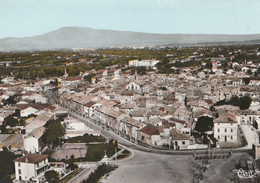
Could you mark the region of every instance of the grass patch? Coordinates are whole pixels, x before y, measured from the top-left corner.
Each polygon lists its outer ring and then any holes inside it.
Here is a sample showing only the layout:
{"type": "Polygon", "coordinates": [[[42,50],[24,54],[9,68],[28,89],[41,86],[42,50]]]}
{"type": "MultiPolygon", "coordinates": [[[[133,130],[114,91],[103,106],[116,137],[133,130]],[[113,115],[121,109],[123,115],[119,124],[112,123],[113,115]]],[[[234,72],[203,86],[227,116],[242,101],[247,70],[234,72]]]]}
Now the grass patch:
{"type": "MultiPolygon", "coordinates": [[[[78,162],[86,162],[84,161],[92,162],[96,162],[101,160],[104,156],[106,151],[107,156],[110,157],[114,155],[115,153],[115,149],[116,145],[113,143],[106,143],[102,144],[89,144],[87,145],[88,149],[85,157],[84,158],[80,158],[74,159],[65,160],[63,161],[67,163],[78,162]]],[[[117,148],[117,152],[120,151],[120,148],[117,148]]]]}
{"type": "MultiPolygon", "coordinates": [[[[88,150],[86,156],[86,161],[98,161],[102,159],[105,153],[105,149],[106,151],[106,153],[108,157],[110,157],[115,154],[115,146],[116,145],[112,144],[106,143],[108,144],[92,144],[88,145],[88,150]]],[[[117,148],[117,152],[118,151],[121,149],[117,148]]]]}

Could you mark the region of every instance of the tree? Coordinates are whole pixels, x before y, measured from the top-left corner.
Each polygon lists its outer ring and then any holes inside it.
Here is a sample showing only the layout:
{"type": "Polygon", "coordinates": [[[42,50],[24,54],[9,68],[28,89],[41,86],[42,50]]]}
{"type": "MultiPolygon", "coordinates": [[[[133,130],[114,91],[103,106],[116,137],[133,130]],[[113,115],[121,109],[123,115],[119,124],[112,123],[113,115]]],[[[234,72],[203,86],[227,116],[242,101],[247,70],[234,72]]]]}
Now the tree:
{"type": "Polygon", "coordinates": [[[225,104],[229,105],[238,106],[241,110],[245,110],[249,108],[251,104],[252,99],[251,98],[250,96],[246,96],[240,97],[236,96],[232,96],[230,100],[228,101],[222,100],[224,101],[220,101],[215,104],[216,106],[219,105],[227,105],[225,104]]]}
{"type": "Polygon", "coordinates": [[[16,156],[5,147],[3,147],[3,151],[0,152],[0,182],[11,182],[9,175],[13,174],[15,170],[13,160],[16,159],[16,156]]]}
{"type": "Polygon", "coordinates": [[[248,85],[250,82],[250,78],[245,78],[243,79],[246,85],[248,85]]]}
{"type": "Polygon", "coordinates": [[[208,131],[212,130],[213,124],[213,118],[211,118],[207,116],[203,116],[199,118],[198,117],[198,122],[196,123],[195,130],[201,133],[206,133],[204,132],[208,131]]]}
{"type": "Polygon", "coordinates": [[[239,106],[240,101],[239,103],[240,98],[237,96],[232,96],[229,102],[231,106],[232,105],[235,106],[239,106]]]}
{"type": "Polygon", "coordinates": [[[245,97],[240,97],[239,102],[239,106],[241,110],[244,110],[249,108],[251,104],[252,99],[251,98],[250,96],[243,96],[245,97]]]}
{"type": "Polygon", "coordinates": [[[5,105],[8,104],[16,104],[16,102],[14,98],[14,96],[10,96],[7,100],[6,99],[4,103],[5,105]]]}
{"type": "Polygon", "coordinates": [[[76,163],[70,162],[69,165],[68,165],[71,170],[74,170],[78,168],[78,165],[74,164],[76,163]]]}
{"type": "Polygon", "coordinates": [[[212,63],[211,62],[207,62],[209,63],[206,63],[205,67],[209,69],[213,68],[212,67],[212,63]]]}
{"type": "Polygon", "coordinates": [[[65,131],[63,126],[60,122],[59,120],[50,120],[47,124],[47,129],[44,134],[44,139],[45,143],[50,144],[56,146],[59,144],[60,140],[60,138],[64,136],[65,131]]]}
{"type": "Polygon", "coordinates": [[[19,121],[11,116],[9,116],[4,119],[3,124],[5,124],[7,126],[8,125],[12,127],[16,126],[19,122],[19,121]]]}
{"type": "Polygon", "coordinates": [[[93,73],[91,74],[90,74],[84,77],[84,81],[85,80],[89,82],[91,82],[91,78],[95,76],[97,74],[93,73]]]}
{"type": "Polygon", "coordinates": [[[48,182],[49,183],[55,183],[59,182],[59,175],[56,171],[53,170],[45,172],[45,174],[44,175],[48,182]]]}
{"type": "Polygon", "coordinates": [[[8,132],[6,130],[6,126],[5,125],[1,125],[0,128],[0,130],[2,134],[8,132]]]}
{"type": "Polygon", "coordinates": [[[118,146],[118,142],[119,141],[115,140],[115,145],[116,149],[118,146]]]}

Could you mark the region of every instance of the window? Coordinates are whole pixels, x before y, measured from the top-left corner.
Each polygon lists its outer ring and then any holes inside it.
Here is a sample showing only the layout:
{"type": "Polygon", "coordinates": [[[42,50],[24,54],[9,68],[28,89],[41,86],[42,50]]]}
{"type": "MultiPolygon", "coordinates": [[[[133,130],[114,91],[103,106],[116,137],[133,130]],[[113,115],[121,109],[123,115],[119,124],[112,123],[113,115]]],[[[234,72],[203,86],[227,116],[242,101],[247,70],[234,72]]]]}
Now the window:
{"type": "Polygon", "coordinates": [[[21,169],[18,169],[18,173],[21,174],[22,174],[22,173],[21,169]]]}
{"type": "Polygon", "coordinates": [[[220,139],[220,136],[218,134],[218,139],[220,139]]]}
{"type": "Polygon", "coordinates": [[[18,164],[18,167],[22,166],[21,165],[20,161],[18,164]]]}
{"type": "Polygon", "coordinates": [[[233,129],[231,129],[231,132],[233,132],[233,129]]]}
{"type": "Polygon", "coordinates": [[[220,132],[220,129],[218,129],[218,132],[220,132]]]}
{"type": "Polygon", "coordinates": [[[185,141],[182,141],[182,145],[185,145],[185,141]]]}
{"type": "Polygon", "coordinates": [[[233,136],[230,137],[232,141],[233,137],[233,136]]]}
{"type": "Polygon", "coordinates": [[[225,132],[227,132],[227,129],[225,127],[225,132]]]}

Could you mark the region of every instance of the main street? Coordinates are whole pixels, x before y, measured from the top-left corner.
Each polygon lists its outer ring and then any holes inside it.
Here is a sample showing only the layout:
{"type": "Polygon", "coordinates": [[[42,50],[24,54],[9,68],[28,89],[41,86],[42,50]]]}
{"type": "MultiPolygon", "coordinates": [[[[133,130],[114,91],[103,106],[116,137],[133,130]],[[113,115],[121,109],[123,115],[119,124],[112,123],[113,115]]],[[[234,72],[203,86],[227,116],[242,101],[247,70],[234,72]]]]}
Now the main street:
{"type": "MultiPolygon", "coordinates": [[[[194,155],[194,151],[196,155],[199,155],[208,153],[208,149],[204,150],[199,150],[193,151],[195,150],[179,151],[168,150],[154,149],[149,147],[145,147],[137,144],[126,139],[122,137],[107,129],[104,129],[100,126],[94,123],[91,119],[83,117],[74,113],[70,112],[69,113],[70,115],[84,122],[86,125],[95,130],[100,130],[102,135],[107,138],[117,140],[119,144],[123,145],[133,150],[133,149],[141,151],[154,153],[163,154],[182,155],[194,155]]],[[[220,154],[234,152],[240,152],[238,153],[244,152],[248,152],[248,149],[243,148],[239,149],[219,149],[213,148],[215,149],[211,149],[211,151],[213,150],[215,154],[220,153],[220,154]]]]}
{"type": "Polygon", "coordinates": [[[120,166],[108,177],[102,179],[102,182],[111,183],[111,182],[126,183],[138,183],[149,182],[154,183],[163,182],[179,182],[188,183],[192,182],[192,175],[190,169],[192,167],[190,163],[194,160],[192,155],[180,156],[182,155],[161,154],[159,150],[155,150],[140,146],[124,138],[117,135],[110,131],[106,130],[99,126],[91,122],[90,120],[80,116],[70,112],[70,115],[79,119],[85,122],[87,126],[96,130],[101,130],[101,134],[106,137],[116,139],[120,144],[124,144],[131,151],[132,155],[129,159],[121,160],[112,163],[120,166]],[[150,153],[152,152],[159,152],[157,153],[150,153]]]}
{"type": "MultiPolygon", "coordinates": [[[[197,170],[198,164],[200,164],[202,160],[194,160],[193,151],[183,151],[161,150],[144,147],[130,141],[106,129],[104,129],[98,125],[92,122],[92,120],[78,115],[74,113],[70,113],[70,115],[86,123],[86,125],[95,130],[100,130],[103,136],[117,140],[120,144],[125,146],[128,150],[132,152],[132,156],[127,159],[116,161],[111,163],[118,165],[118,168],[107,177],[103,177],[101,182],[106,183],[134,183],[142,183],[146,182],[155,183],[159,182],[162,183],[166,182],[179,183],[189,183],[193,181],[193,175],[192,171],[197,170]]],[[[233,175],[232,171],[234,162],[243,157],[249,156],[245,152],[248,150],[233,150],[237,153],[228,158],[222,159],[213,159],[209,170],[203,174],[208,182],[217,183],[220,181],[229,182],[233,175]]],[[[214,149],[215,154],[219,153],[224,154],[230,153],[230,150],[219,149],[221,150],[214,149]]],[[[206,150],[197,151],[195,155],[205,155],[206,150]]]]}

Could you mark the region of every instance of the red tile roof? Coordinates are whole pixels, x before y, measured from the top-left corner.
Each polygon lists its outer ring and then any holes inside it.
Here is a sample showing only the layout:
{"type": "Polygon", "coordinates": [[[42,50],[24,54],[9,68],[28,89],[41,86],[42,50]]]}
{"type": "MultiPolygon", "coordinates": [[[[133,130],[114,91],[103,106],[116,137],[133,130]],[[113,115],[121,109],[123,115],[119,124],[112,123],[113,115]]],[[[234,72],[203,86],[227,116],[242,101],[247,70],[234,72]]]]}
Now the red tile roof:
{"type": "Polygon", "coordinates": [[[148,125],[141,129],[140,131],[146,134],[151,135],[160,135],[159,130],[155,127],[149,124],[148,125]]]}
{"type": "Polygon", "coordinates": [[[168,119],[172,122],[178,123],[185,124],[185,121],[173,118],[168,119]]]}
{"type": "Polygon", "coordinates": [[[48,155],[40,154],[29,154],[27,155],[22,157],[14,160],[14,162],[30,163],[33,163],[34,164],[42,161],[46,159],[47,157],[48,159],[48,155]]]}
{"type": "Polygon", "coordinates": [[[89,108],[96,104],[95,102],[89,102],[84,105],[85,106],[89,108]]]}

